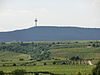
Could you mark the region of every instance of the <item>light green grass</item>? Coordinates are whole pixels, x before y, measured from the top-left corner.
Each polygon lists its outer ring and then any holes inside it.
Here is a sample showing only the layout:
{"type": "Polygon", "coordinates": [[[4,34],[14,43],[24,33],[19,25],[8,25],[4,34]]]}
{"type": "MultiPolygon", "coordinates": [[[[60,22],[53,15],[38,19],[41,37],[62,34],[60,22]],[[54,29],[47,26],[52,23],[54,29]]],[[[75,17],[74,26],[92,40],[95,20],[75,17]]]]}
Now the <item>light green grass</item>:
{"type": "Polygon", "coordinates": [[[74,56],[78,56],[82,58],[87,59],[87,58],[90,59],[100,59],[100,47],[96,48],[69,48],[57,49],[53,49],[49,50],[51,53],[51,57],[60,58],[70,57],[74,56]]]}
{"type": "Polygon", "coordinates": [[[4,60],[9,60],[16,61],[20,59],[21,58],[25,59],[26,61],[29,57],[29,55],[25,54],[12,52],[8,51],[0,51],[0,62],[2,60],[6,61],[4,60]]]}
{"type": "Polygon", "coordinates": [[[75,75],[79,72],[83,73],[83,75],[87,75],[91,73],[91,69],[92,70],[94,66],[80,65],[50,65],[46,66],[33,66],[19,67],[0,67],[0,71],[1,70],[5,72],[10,72],[16,69],[24,69],[28,72],[33,72],[42,71],[46,71],[58,74],[69,74],[67,75],[74,74],[75,75]]]}

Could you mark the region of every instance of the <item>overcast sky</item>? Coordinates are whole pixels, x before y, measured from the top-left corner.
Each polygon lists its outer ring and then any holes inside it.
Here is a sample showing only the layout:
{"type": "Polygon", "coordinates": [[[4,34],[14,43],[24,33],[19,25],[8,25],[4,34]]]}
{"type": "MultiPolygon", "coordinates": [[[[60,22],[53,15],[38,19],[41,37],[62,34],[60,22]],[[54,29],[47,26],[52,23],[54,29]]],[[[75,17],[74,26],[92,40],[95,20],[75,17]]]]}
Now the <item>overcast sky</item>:
{"type": "Polygon", "coordinates": [[[34,18],[38,18],[38,26],[72,26],[85,27],[100,28],[100,0],[0,0],[0,31],[6,31],[20,29],[28,28],[34,26],[34,18]]]}

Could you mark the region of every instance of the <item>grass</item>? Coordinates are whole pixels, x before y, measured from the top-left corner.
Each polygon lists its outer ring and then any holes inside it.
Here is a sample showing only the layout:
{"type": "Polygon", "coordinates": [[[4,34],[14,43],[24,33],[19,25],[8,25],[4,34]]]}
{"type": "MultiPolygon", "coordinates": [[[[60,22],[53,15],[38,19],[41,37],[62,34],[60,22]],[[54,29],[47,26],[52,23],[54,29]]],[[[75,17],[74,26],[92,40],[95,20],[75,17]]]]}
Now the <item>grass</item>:
{"type": "Polygon", "coordinates": [[[94,66],[80,65],[49,65],[45,66],[28,66],[24,67],[26,66],[19,67],[21,66],[17,67],[19,66],[15,67],[0,67],[0,71],[1,70],[5,72],[10,72],[15,70],[16,69],[24,69],[28,72],[33,72],[42,71],[46,71],[58,74],[68,74],[69,75],[74,74],[75,75],[79,72],[80,72],[85,75],[86,75],[90,74],[92,69],[94,66]]]}
{"type": "Polygon", "coordinates": [[[85,59],[99,59],[100,61],[100,47],[96,48],[69,48],[57,49],[53,49],[49,50],[51,53],[51,57],[60,58],[70,57],[74,56],[78,56],[85,59]]]}
{"type": "MultiPolygon", "coordinates": [[[[9,72],[11,72],[15,70],[16,69],[24,69],[28,72],[46,71],[58,74],[64,74],[69,75],[74,74],[72,75],[77,75],[78,72],[80,72],[84,75],[92,74],[91,73],[92,70],[95,66],[96,65],[90,66],[86,64],[68,65],[63,65],[59,64],[55,65],[51,64],[52,63],[55,61],[59,61],[59,60],[51,59],[53,60],[34,61],[30,60],[29,59],[30,56],[26,54],[12,52],[6,51],[0,51],[0,65],[0,71],[9,72]],[[30,63],[28,64],[26,65],[28,66],[20,66],[20,65],[25,63],[30,63]],[[17,66],[12,66],[13,63],[17,64],[17,66]],[[9,66],[1,66],[2,65],[4,64],[7,65],[11,65],[9,66]],[[21,60],[21,58],[25,60],[23,61],[19,61],[20,58],[21,60]],[[35,66],[31,64],[33,64],[36,63],[36,65],[35,66]],[[47,63],[47,65],[44,65],[42,64],[47,63]],[[3,59],[3,63],[2,61],[3,59]]],[[[62,61],[67,59],[65,58],[70,58],[74,56],[78,56],[84,59],[93,59],[92,64],[93,62],[96,63],[99,59],[100,61],[100,47],[91,47],[89,48],[85,47],[92,43],[89,42],[96,42],[95,40],[93,41],[34,41],[34,43],[38,43],[49,44],[56,43],[51,46],[49,51],[51,52],[51,56],[49,57],[54,58],[60,59],[61,62],[62,61]],[[66,46],[71,46],[73,47],[74,45],[74,48],[66,48],[66,46]],[[78,47],[82,45],[84,47],[78,47]],[[60,42],[60,44],[57,43],[60,42]],[[79,43],[76,43],[77,42],[79,43]]],[[[26,43],[32,43],[30,42],[23,42],[26,43]]],[[[28,75],[32,75],[34,74],[30,74],[28,75]]],[[[10,44],[10,42],[7,43],[10,44]]],[[[100,43],[100,40],[98,40],[99,41],[100,43]]]]}
{"type": "Polygon", "coordinates": [[[8,61],[6,60],[10,61],[8,60],[17,61],[20,59],[25,59],[25,60],[29,58],[29,55],[25,54],[12,52],[8,51],[0,51],[0,61],[8,61]]]}

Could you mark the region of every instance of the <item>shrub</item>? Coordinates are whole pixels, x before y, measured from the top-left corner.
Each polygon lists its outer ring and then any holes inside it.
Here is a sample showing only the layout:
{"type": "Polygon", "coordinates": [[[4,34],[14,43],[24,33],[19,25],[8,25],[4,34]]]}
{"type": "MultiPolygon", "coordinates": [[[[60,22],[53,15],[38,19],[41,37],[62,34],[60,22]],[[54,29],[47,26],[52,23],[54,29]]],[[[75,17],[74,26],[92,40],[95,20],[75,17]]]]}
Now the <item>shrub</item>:
{"type": "Polygon", "coordinates": [[[44,65],[47,65],[45,62],[44,65]]]}
{"type": "Polygon", "coordinates": [[[13,66],[16,66],[15,62],[14,64],[13,62],[13,66]]]}
{"type": "Polygon", "coordinates": [[[92,71],[92,74],[95,75],[100,75],[100,61],[99,61],[96,66],[92,71]]]}
{"type": "Polygon", "coordinates": [[[0,71],[0,75],[4,75],[4,72],[2,71],[0,71]]]}
{"type": "Polygon", "coordinates": [[[24,59],[22,58],[20,58],[19,61],[24,61],[24,59]]]}
{"type": "Polygon", "coordinates": [[[53,64],[54,65],[57,63],[54,61],[53,64]]]}
{"type": "Polygon", "coordinates": [[[27,72],[24,70],[17,69],[13,71],[12,74],[13,75],[23,75],[27,72]]]}
{"type": "Polygon", "coordinates": [[[77,75],[82,75],[81,71],[80,73],[79,71],[77,75]]]}
{"type": "Polygon", "coordinates": [[[75,60],[75,61],[79,60],[83,60],[78,56],[74,56],[69,59],[71,60],[75,60]]]}

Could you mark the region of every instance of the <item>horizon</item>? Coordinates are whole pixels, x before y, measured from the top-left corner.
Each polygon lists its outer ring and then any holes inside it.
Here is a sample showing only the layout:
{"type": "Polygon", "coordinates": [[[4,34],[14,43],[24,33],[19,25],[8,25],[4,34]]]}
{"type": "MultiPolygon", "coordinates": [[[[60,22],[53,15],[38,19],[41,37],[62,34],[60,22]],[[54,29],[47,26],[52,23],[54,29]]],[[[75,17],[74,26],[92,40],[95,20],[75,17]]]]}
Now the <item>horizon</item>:
{"type": "Polygon", "coordinates": [[[90,29],[100,29],[100,28],[92,28],[84,27],[72,26],[34,26],[32,27],[20,29],[10,30],[6,31],[8,30],[4,31],[0,31],[1,32],[10,32],[17,31],[24,30],[32,28],[41,27],[52,27],[63,28],[63,27],[68,28],[83,28],[87,29],[85,28],[90,29]]]}

